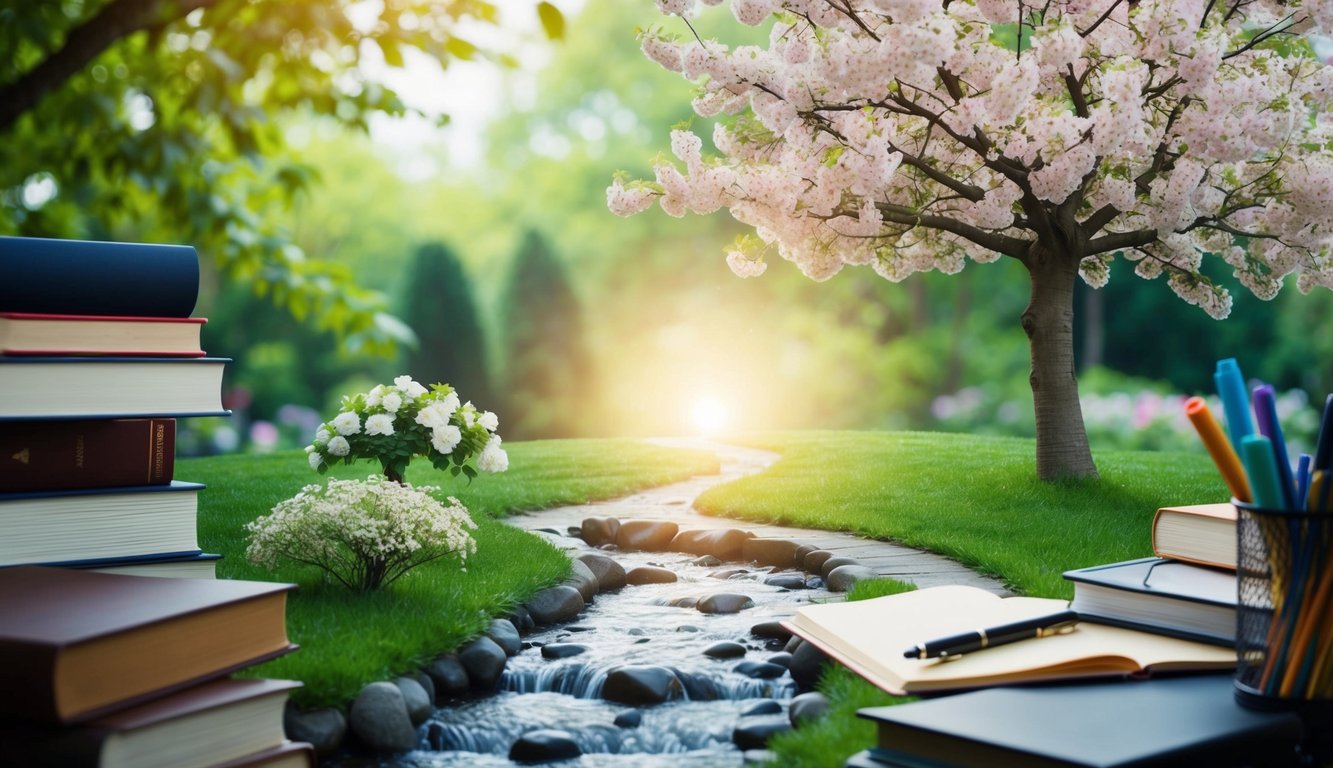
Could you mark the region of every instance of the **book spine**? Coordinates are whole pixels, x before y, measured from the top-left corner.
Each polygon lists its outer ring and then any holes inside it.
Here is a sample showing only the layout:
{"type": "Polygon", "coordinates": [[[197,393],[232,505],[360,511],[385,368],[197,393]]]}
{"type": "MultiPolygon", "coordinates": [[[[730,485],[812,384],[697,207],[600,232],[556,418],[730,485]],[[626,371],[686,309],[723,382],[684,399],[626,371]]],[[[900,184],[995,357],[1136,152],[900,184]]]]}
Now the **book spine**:
{"type": "Polygon", "coordinates": [[[0,423],[0,493],[155,485],[166,485],[172,480],[174,469],[176,422],[170,418],[57,421],[17,421],[0,423]]]}
{"type": "Polygon", "coordinates": [[[187,317],[193,312],[199,289],[199,264],[196,250],[190,246],[123,243],[0,236],[0,306],[0,311],[37,313],[120,316],[187,317]]]}
{"type": "Polygon", "coordinates": [[[6,693],[0,697],[0,715],[20,717],[24,719],[53,722],[58,719],[54,687],[50,684],[54,673],[56,649],[0,636],[0,690],[6,693]]]}

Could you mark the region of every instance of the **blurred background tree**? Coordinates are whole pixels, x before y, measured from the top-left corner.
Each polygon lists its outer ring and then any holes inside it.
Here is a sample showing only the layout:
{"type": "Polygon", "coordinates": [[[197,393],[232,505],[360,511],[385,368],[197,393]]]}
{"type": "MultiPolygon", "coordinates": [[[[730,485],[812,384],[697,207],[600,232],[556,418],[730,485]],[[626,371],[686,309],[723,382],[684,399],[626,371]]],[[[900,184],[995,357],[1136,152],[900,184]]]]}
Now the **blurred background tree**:
{"type": "Polygon", "coordinates": [[[495,407],[497,402],[487,365],[488,355],[473,296],[471,282],[454,252],[442,243],[432,242],[418,248],[408,273],[403,310],[404,320],[416,333],[417,343],[407,353],[403,371],[424,384],[447,383],[456,389],[463,400],[470,400],[483,409],[495,407]]]}

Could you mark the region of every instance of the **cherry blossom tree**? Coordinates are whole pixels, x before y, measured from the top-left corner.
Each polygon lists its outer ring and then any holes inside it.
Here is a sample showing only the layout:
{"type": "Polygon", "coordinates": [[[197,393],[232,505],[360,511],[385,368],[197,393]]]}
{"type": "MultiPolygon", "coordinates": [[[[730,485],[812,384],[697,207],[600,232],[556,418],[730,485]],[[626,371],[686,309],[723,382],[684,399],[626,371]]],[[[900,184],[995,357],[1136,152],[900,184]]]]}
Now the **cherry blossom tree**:
{"type": "Polygon", "coordinates": [[[610,210],[628,216],[657,202],[668,215],[706,214],[724,207],[756,233],[738,238],[725,259],[739,277],[759,276],[773,251],[814,280],[826,280],[847,265],[864,265],[893,282],[927,269],[955,274],[967,264],[1016,258],[1031,275],[1031,300],[1020,321],[1030,341],[1038,477],[1097,476],[1081,415],[1073,357],[1073,299],[1076,279],[1104,286],[1113,258],[1128,259],[1144,280],[1165,277],[1174,293],[1218,319],[1228,316],[1232,297],[1202,271],[1206,261],[1223,261],[1244,287],[1263,299],[1274,297],[1290,274],[1301,292],[1333,285],[1333,69],[1315,58],[1304,35],[1333,32],[1333,0],[1283,3],[1249,0],[730,0],[735,18],[746,25],[772,24],[768,46],[729,46],[692,35],[693,0],[657,0],[660,11],[686,20],[680,36],[651,28],[640,37],[645,55],[696,84],[695,110],[701,117],[718,117],[711,137],[719,155],[705,158],[700,137],[687,129],[672,132],[670,149],[683,168],[668,160],[657,163],[654,180],[617,179],[607,191],[610,210]]]}

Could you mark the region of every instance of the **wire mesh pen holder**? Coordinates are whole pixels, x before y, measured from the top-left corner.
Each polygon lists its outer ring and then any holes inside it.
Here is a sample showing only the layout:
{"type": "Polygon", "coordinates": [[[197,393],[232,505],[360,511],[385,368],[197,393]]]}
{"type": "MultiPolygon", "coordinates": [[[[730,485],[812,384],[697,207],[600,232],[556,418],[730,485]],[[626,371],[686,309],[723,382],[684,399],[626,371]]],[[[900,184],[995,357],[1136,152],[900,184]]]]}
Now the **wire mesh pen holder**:
{"type": "Polygon", "coordinates": [[[1333,711],[1333,514],[1265,509],[1233,500],[1237,513],[1237,575],[1238,579],[1236,701],[1254,709],[1333,711]]]}

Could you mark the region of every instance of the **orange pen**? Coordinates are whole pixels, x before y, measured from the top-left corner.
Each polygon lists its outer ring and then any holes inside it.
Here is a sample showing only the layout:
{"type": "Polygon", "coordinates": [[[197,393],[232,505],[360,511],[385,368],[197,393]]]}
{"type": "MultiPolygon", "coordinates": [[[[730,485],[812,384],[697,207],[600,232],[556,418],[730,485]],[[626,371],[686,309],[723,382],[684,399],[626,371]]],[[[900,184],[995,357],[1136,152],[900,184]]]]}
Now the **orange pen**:
{"type": "Polygon", "coordinates": [[[1235,499],[1247,503],[1251,501],[1251,491],[1245,471],[1234,449],[1211,413],[1205,400],[1201,397],[1196,396],[1188,399],[1185,404],[1186,415],[1194,425],[1232,495],[1235,499]]]}

